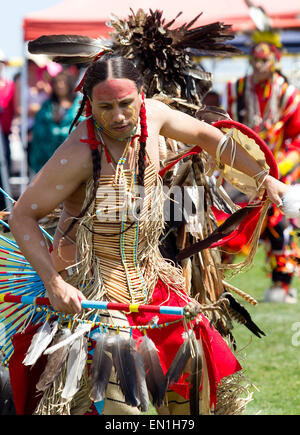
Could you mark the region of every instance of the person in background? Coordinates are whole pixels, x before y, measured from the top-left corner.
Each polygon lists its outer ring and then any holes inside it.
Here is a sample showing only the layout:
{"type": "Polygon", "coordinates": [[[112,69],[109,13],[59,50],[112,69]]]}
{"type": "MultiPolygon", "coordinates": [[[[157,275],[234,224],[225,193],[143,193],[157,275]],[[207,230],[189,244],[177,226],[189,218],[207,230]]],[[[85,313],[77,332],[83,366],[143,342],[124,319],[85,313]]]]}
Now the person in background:
{"type": "MultiPolygon", "coordinates": [[[[228,113],[231,118],[247,125],[259,134],[268,144],[278,163],[281,180],[289,185],[296,182],[300,174],[300,95],[298,90],[288,82],[278,68],[282,50],[282,46],[279,35],[273,32],[255,32],[253,36],[253,44],[250,56],[250,63],[253,69],[253,73],[234,82],[228,83],[227,89],[228,113]]],[[[272,286],[265,292],[265,301],[284,302],[293,303],[297,301],[296,296],[296,290],[290,288],[292,279],[296,272],[299,261],[299,250],[292,237],[291,233],[293,229],[292,222],[287,220],[274,204],[269,211],[269,215],[262,237],[269,245],[267,256],[272,275],[272,286]]]]}
{"type": "MultiPolygon", "coordinates": [[[[0,49],[0,131],[3,150],[3,154],[1,158],[0,187],[6,187],[5,181],[7,184],[9,179],[5,180],[3,178],[8,178],[11,174],[11,156],[10,141],[9,137],[11,132],[11,127],[15,112],[15,96],[14,81],[7,79],[4,75],[4,69],[8,62],[3,52],[0,49]]],[[[4,210],[6,207],[6,202],[1,192],[0,197],[0,210],[4,210]]]]}
{"type": "MultiPolygon", "coordinates": [[[[37,114],[45,100],[48,99],[52,91],[51,83],[51,79],[62,70],[61,66],[50,61],[46,56],[42,56],[40,60],[38,56],[30,55],[29,54],[27,64],[27,86],[26,90],[27,110],[27,116],[26,120],[27,124],[27,131],[28,135],[27,140],[27,159],[30,153],[32,137],[32,131],[36,114],[37,114]]],[[[21,129],[21,74],[17,73],[14,79],[15,84],[16,116],[14,121],[20,132],[21,129]]]]}
{"type": "Polygon", "coordinates": [[[2,138],[5,152],[5,156],[7,165],[8,173],[10,173],[11,163],[11,156],[9,140],[9,136],[11,132],[11,126],[15,113],[14,85],[14,81],[7,79],[4,75],[4,68],[7,64],[7,60],[3,52],[0,50],[0,122],[2,134],[2,138]]]}
{"type": "Polygon", "coordinates": [[[78,109],[79,97],[74,93],[75,83],[75,78],[67,72],[61,72],[54,77],[51,82],[52,90],[51,96],[42,105],[36,116],[32,131],[33,135],[31,145],[29,156],[29,164],[34,173],[37,173],[49,159],[55,151],[65,140],[68,136],[70,126],[78,109]]]}

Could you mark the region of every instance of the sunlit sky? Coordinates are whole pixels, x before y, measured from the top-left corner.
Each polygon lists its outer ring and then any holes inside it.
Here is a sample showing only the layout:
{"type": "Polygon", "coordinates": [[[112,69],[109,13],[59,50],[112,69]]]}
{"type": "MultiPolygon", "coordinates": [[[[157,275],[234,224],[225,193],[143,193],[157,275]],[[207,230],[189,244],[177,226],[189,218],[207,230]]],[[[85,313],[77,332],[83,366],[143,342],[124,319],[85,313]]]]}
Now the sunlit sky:
{"type": "Polygon", "coordinates": [[[23,34],[22,25],[24,17],[28,14],[37,11],[44,10],[54,5],[58,4],[63,0],[0,0],[1,7],[0,20],[0,49],[9,57],[18,57],[23,55],[23,34]]]}
{"type": "MultiPolygon", "coordinates": [[[[63,0],[0,0],[1,7],[0,22],[0,48],[8,58],[23,57],[24,52],[23,33],[22,25],[24,17],[28,14],[37,11],[41,11],[60,3],[63,0]]],[[[247,62],[245,59],[237,62],[233,66],[232,62],[209,62],[206,66],[210,72],[214,72],[214,82],[217,88],[222,88],[221,82],[224,82],[228,79],[227,74],[239,76],[247,71],[247,62]]],[[[290,60],[288,64],[283,63],[283,70],[299,70],[299,63],[290,65],[290,60]]],[[[12,76],[15,71],[15,68],[7,68],[6,75],[12,76]]]]}

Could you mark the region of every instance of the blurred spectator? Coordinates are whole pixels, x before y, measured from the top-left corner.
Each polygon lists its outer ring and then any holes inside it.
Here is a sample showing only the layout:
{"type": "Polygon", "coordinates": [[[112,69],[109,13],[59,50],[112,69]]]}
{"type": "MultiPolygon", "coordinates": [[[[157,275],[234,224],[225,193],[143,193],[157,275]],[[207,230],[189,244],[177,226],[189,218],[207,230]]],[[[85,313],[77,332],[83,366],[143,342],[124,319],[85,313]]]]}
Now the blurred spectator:
{"type": "Polygon", "coordinates": [[[64,142],[68,135],[70,126],[78,110],[80,97],[78,97],[74,91],[75,85],[75,77],[67,72],[61,72],[52,79],[52,93],[49,99],[45,101],[36,116],[33,128],[33,137],[30,150],[29,159],[29,166],[36,174],[48,160],[59,146],[64,142]]]}
{"type": "MultiPolygon", "coordinates": [[[[28,85],[26,89],[27,109],[27,127],[28,135],[27,152],[30,153],[30,150],[32,138],[32,133],[35,117],[42,105],[49,97],[52,91],[51,80],[56,74],[62,70],[61,65],[52,63],[46,56],[39,56],[29,55],[27,66],[27,81],[28,85]]],[[[14,78],[15,84],[16,113],[15,124],[18,125],[20,131],[20,127],[21,103],[22,105],[21,96],[21,76],[19,72],[14,78]]]]}
{"type": "Polygon", "coordinates": [[[4,53],[0,50],[0,122],[2,134],[2,137],[8,173],[10,173],[11,163],[11,152],[10,148],[9,137],[11,130],[12,121],[15,115],[14,85],[14,82],[4,77],[4,68],[7,63],[4,53]]]}
{"type": "MultiPolygon", "coordinates": [[[[282,46],[279,34],[272,32],[254,32],[253,37],[253,43],[250,56],[250,63],[253,69],[253,74],[240,78],[237,82],[228,84],[228,112],[232,118],[249,126],[264,139],[278,162],[280,177],[283,182],[290,184],[296,182],[300,174],[300,93],[294,86],[289,83],[279,69],[279,63],[282,52],[282,46]]],[[[292,221],[287,220],[280,210],[273,205],[269,211],[269,216],[262,236],[269,244],[268,259],[272,275],[272,284],[265,294],[265,301],[296,303],[296,289],[290,289],[293,276],[298,269],[298,263],[300,259],[300,252],[293,238],[293,232],[292,221]]]]}
{"type": "MultiPolygon", "coordinates": [[[[15,113],[14,90],[14,82],[5,78],[4,73],[4,68],[7,63],[4,53],[0,50],[0,127],[1,141],[3,148],[3,153],[0,157],[1,161],[0,185],[3,189],[9,181],[8,179],[10,174],[11,164],[11,154],[9,138],[11,131],[11,125],[15,113]]],[[[3,195],[0,193],[0,210],[5,209],[6,205],[3,195]]]]}

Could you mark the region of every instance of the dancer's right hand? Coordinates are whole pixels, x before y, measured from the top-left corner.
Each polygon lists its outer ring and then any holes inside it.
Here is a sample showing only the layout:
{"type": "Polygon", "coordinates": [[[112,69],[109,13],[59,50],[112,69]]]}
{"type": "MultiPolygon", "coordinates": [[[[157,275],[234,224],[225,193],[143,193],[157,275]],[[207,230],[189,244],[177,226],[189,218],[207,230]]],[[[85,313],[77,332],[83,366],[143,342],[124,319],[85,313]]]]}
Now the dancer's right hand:
{"type": "Polygon", "coordinates": [[[73,314],[80,313],[82,309],[81,305],[81,301],[86,299],[84,295],[81,291],[64,281],[60,276],[55,276],[46,286],[48,296],[50,300],[51,304],[55,311],[56,311],[68,314],[73,314]]]}

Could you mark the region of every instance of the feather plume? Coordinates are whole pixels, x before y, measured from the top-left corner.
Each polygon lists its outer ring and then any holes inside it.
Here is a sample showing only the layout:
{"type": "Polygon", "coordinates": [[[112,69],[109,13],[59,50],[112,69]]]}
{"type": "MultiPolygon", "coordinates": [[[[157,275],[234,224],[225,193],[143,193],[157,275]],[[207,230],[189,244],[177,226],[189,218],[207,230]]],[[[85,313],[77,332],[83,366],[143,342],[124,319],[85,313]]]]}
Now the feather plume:
{"type": "Polygon", "coordinates": [[[204,249],[209,248],[210,245],[216,242],[232,233],[239,225],[246,216],[253,211],[253,206],[246,206],[236,211],[230,216],[206,238],[182,250],[177,254],[176,259],[178,260],[182,260],[204,249]]]}
{"type": "MultiPolygon", "coordinates": [[[[53,382],[60,372],[63,365],[67,358],[70,348],[70,344],[67,344],[49,355],[46,366],[36,386],[37,391],[45,391],[53,382]]],[[[63,328],[56,336],[54,339],[54,344],[59,343],[63,341],[72,334],[70,328],[63,328]]]]}
{"type": "Polygon", "coordinates": [[[135,60],[139,69],[143,75],[148,98],[162,91],[169,96],[183,98],[200,106],[202,97],[207,93],[211,86],[211,78],[209,74],[202,75],[202,69],[199,65],[194,63],[193,58],[196,49],[202,55],[229,55],[240,53],[235,47],[225,43],[234,37],[230,26],[218,22],[203,26],[193,27],[201,14],[198,15],[190,22],[176,28],[172,28],[180,13],[172,21],[165,23],[162,12],[157,10],[146,13],[140,8],[136,14],[132,13],[126,20],[122,20],[115,16],[111,18],[110,26],[115,30],[111,35],[113,44],[112,49],[121,55],[135,60]]]}
{"type": "Polygon", "coordinates": [[[107,48],[104,44],[103,40],[79,35],[51,35],[47,36],[42,36],[28,43],[28,51],[33,54],[44,54],[52,58],[54,61],[62,63],[84,63],[91,62],[97,54],[107,48]]]}
{"type": "Polygon", "coordinates": [[[74,341],[70,347],[69,355],[67,363],[67,368],[65,385],[61,395],[65,399],[71,399],[75,395],[79,388],[81,378],[85,369],[88,352],[88,346],[87,339],[82,335],[74,341]]]}
{"type": "Polygon", "coordinates": [[[256,6],[253,2],[249,0],[245,0],[245,2],[249,9],[249,14],[253,22],[258,30],[262,32],[265,31],[270,31],[272,28],[272,21],[271,19],[266,12],[264,8],[260,6],[256,6]]]}
{"type": "Polygon", "coordinates": [[[138,396],[134,354],[135,351],[132,345],[131,341],[123,337],[119,334],[118,334],[113,337],[112,344],[112,349],[113,362],[117,376],[118,381],[122,392],[124,394],[125,400],[128,405],[136,407],[140,405],[140,401],[138,396]]]}
{"type": "Polygon", "coordinates": [[[84,323],[80,323],[73,334],[68,336],[63,340],[56,344],[46,349],[44,353],[46,355],[50,354],[65,346],[70,345],[75,340],[91,330],[92,325],[90,324],[84,323]]]}
{"type": "Polygon", "coordinates": [[[47,320],[38,330],[36,334],[34,335],[29,348],[23,361],[23,365],[29,366],[34,365],[38,359],[42,354],[47,347],[51,342],[58,329],[58,322],[56,321],[52,324],[47,320]]]}
{"type": "Polygon", "coordinates": [[[174,383],[178,382],[180,376],[183,372],[186,365],[191,357],[190,339],[186,339],[177,352],[177,353],[172,363],[167,372],[166,376],[168,380],[169,385],[172,385],[174,383]]]}
{"type": "Polygon", "coordinates": [[[229,293],[223,293],[221,298],[226,298],[229,302],[229,306],[228,310],[230,314],[234,319],[240,323],[244,324],[251,332],[259,338],[261,338],[262,335],[265,336],[265,334],[253,321],[248,311],[229,293]]]}
{"type": "Polygon", "coordinates": [[[149,398],[146,380],[146,374],[145,372],[143,359],[141,355],[137,352],[135,352],[134,355],[135,366],[136,370],[137,386],[137,391],[138,397],[140,401],[140,406],[139,406],[142,412],[146,412],[148,410],[149,404],[149,398]]]}
{"type": "Polygon", "coordinates": [[[285,215],[290,218],[300,218],[300,185],[296,183],[296,185],[289,186],[288,190],[285,193],[282,199],[282,210],[285,215]]]}
{"type": "Polygon", "coordinates": [[[195,355],[191,360],[191,374],[189,378],[191,383],[190,394],[190,415],[200,415],[199,404],[199,396],[200,392],[199,392],[202,380],[202,369],[203,365],[202,361],[203,355],[202,347],[200,341],[194,339],[193,342],[195,351],[195,355]]]}
{"type": "Polygon", "coordinates": [[[105,394],[106,388],[108,384],[111,372],[113,363],[111,357],[105,352],[108,348],[107,343],[107,334],[95,334],[92,338],[96,340],[96,344],[93,356],[93,360],[91,366],[91,371],[90,380],[91,385],[90,398],[95,402],[103,400],[105,398],[105,394]]]}
{"type": "Polygon", "coordinates": [[[137,350],[141,355],[143,359],[144,363],[144,367],[146,374],[146,381],[148,389],[150,392],[152,397],[152,401],[154,405],[161,406],[166,393],[167,387],[167,379],[162,369],[157,352],[156,348],[152,340],[145,336],[142,341],[137,350]]]}

